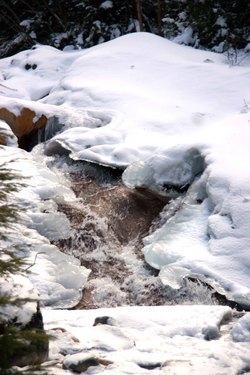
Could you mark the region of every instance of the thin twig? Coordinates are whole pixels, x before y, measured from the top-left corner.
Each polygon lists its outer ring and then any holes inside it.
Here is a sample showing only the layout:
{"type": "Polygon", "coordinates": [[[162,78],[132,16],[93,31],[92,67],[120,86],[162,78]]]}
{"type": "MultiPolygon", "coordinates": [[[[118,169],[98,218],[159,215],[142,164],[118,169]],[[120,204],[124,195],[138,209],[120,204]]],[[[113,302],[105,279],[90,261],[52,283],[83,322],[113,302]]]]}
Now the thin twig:
{"type": "Polygon", "coordinates": [[[9,87],[2,84],[0,84],[0,86],[1,86],[10,90],[14,91],[18,91],[19,90],[15,89],[9,87]]]}
{"type": "Polygon", "coordinates": [[[45,254],[45,252],[38,252],[37,254],[36,252],[35,258],[33,264],[32,264],[25,269],[26,272],[28,270],[35,265],[38,254],[45,254]]]}

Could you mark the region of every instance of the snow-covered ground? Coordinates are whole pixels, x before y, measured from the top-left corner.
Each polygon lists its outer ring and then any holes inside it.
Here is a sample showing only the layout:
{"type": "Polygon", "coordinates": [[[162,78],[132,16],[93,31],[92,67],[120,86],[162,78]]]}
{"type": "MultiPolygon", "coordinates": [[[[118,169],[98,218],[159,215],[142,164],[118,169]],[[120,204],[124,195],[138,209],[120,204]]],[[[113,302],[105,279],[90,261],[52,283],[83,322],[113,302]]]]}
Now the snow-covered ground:
{"type": "MultiPolygon", "coordinates": [[[[16,148],[13,139],[10,147],[1,147],[1,159],[20,159],[14,165],[25,175],[32,175],[27,188],[19,193],[19,203],[28,206],[26,225],[34,251],[30,256],[34,258],[35,252],[40,252],[35,266],[31,268],[32,280],[49,306],[61,307],[74,302],[81,286],[89,272],[62,255],[48,241],[67,235],[69,228],[66,217],[56,212],[56,204],[65,199],[74,199],[66,181],[58,173],[46,167],[47,156],[63,150],[74,160],[84,160],[124,169],[123,180],[128,187],[143,187],[173,199],[161,215],[161,227],[145,239],[143,252],[147,262],[160,271],[161,282],[175,289],[180,288],[188,276],[194,277],[211,285],[222,294],[250,309],[250,170],[249,166],[250,154],[250,60],[248,55],[237,65],[231,67],[224,55],[191,49],[147,33],[137,33],[128,35],[83,51],[59,51],[49,46],[40,46],[0,61],[0,83],[1,105],[18,114],[23,106],[35,110],[37,118],[43,114],[52,119],[56,116],[60,123],[49,122],[47,134],[57,133],[42,146],[37,147],[29,154],[16,148]],[[35,273],[46,277],[35,277],[35,273]]],[[[211,316],[211,307],[204,307],[204,311],[194,307],[176,307],[174,314],[171,307],[142,309],[126,308],[125,315],[130,322],[142,315],[142,320],[118,333],[119,328],[108,328],[99,339],[102,347],[105,337],[122,352],[119,363],[129,362],[129,368],[122,364],[108,366],[104,372],[123,373],[144,373],[148,371],[135,364],[141,361],[172,363],[170,367],[160,365],[164,373],[175,374],[187,373],[186,361],[195,368],[188,373],[227,374],[243,373],[249,366],[246,352],[250,350],[249,343],[239,344],[237,337],[249,337],[249,319],[234,327],[230,339],[221,339],[211,342],[206,341],[202,335],[208,324],[194,324],[184,316],[211,316]],[[175,314],[177,327],[174,336],[163,328],[175,314]],[[131,344],[131,335],[139,344],[139,349],[131,344]],[[157,331],[155,347],[152,338],[154,327],[157,331]],[[191,333],[183,332],[182,322],[191,333]],[[155,322],[148,313],[157,317],[155,322]]],[[[45,312],[46,325],[66,325],[71,332],[80,328],[93,312],[60,312],[45,312]]],[[[119,309],[107,313],[119,320],[119,309]]],[[[24,227],[20,225],[17,237],[23,235],[24,227]]],[[[116,363],[116,353],[106,357],[116,363]]],[[[223,314],[224,308],[215,308],[216,314],[223,314]]],[[[82,350],[95,346],[91,340],[82,350]]],[[[208,326],[219,324],[218,317],[208,326]]],[[[98,369],[88,372],[99,373],[98,369]]]]}
{"type": "MultiPolygon", "coordinates": [[[[113,309],[103,309],[84,311],[44,311],[45,324],[50,333],[55,336],[55,340],[51,342],[51,360],[63,360],[66,365],[77,363],[92,357],[108,360],[112,363],[107,366],[102,365],[89,367],[85,374],[149,374],[184,374],[225,375],[249,373],[250,369],[249,350],[250,346],[249,333],[250,317],[249,313],[235,322],[229,324],[232,312],[230,308],[219,306],[170,306],[146,307],[120,307],[113,309]],[[96,317],[109,316],[108,324],[94,324],[96,317]]],[[[60,374],[62,369],[54,367],[53,374],[60,374]]]]}

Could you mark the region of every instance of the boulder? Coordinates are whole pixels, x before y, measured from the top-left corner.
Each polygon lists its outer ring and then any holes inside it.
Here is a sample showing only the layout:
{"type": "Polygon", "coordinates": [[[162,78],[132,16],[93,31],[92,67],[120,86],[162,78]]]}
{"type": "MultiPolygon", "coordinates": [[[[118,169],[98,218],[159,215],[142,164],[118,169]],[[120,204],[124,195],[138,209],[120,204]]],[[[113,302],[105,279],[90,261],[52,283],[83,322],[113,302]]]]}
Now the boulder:
{"type": "Polygon", "coordinates": [[[98,366],[100,365],[107,366],[113,363],[114,362],[101,358],[95,357],[95,356],[82,353],[78,353],[69,356],[64,359],[63,364],[63,369],[68,369],[76,373],[81,373],[86,371],[89,367],[94,366],[98,366]]]}
{"type": "Polygon", "coordinates": [[[4,121],[8,124],[12,131],[18,139],[20,146],[25,146],[25,142],[26,144],[28,139],[36,133],[38,129],[45,127],[47,121],[47,117],[43,114],[38,117],[34,111],[30,109],[25,107],[21,108],[19,114],[15,114],[12,110],[2,107],[0,110],[0,120],[4,121]]]}
{"type": "Polygon", "coordinates": [[[108,325],[114,325],[115,321],[112,317],[106,316],[99,316],[101,317],[96,317],[93,325],[94,326],[101,324],[108,325]]]}

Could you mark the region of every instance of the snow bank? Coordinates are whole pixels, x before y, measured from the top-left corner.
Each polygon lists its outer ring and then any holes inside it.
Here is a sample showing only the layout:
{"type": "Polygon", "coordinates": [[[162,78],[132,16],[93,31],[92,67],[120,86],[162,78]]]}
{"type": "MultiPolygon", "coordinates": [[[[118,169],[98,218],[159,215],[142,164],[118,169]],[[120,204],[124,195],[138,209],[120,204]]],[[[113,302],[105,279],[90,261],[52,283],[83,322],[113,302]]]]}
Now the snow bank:
{"type": "Polygon", "coordinates": [[[68,237],[70,232],[70,224],[67,218],[61,213],[57,212],[57,204],[67,202],[74,199],[74,195],[68,184],[67,180],[58,172],[54,171],[46,166],[45,158],[35,149],[32,155],[20,149],[7,147],[0,147],[1,162],[6,163],[6,166],[20,174],[23,178],[22,183],[26,184],[14,197],[15,201],[12,202],[25,211],[21,214],[21,221],[13,226],[8,235],[8,243],[10,247],[14,244],[17,249],[21,249],[20,256],[24,257],[27,264],[28,276],[34,286],[38,289],[42,305],[57,307],[70,307],[75,305],[79,300],[81,296],[81,291],[87,279],[89,272],[86,268],[80,266],[79,261],[74,258],[62,253],[54,246],[50,244],[49,240],[68,237]]]}
{"type": "Polygon", "coordinates": [[[211,285],[219,292],[226,295],[228,299],[239,302],[243,307],[249,308],[250,302],[249,256],[250,186],[248,159],[250,139],[249,114],[239,114],[218,122],[223,139],[217,140],[213,138],[213,134],[208,128],[204,133],[207,137],[208,145],[196,145],[200,152],[193,153],[193,148],[187,145],[168,149],[143,161],[137,162],[128,167],[122,176],[125,184],[131,187],[146,187],[161,195],[170,197],[181,196],[181,187],[185,187],[194,181],[187,194],[180,202],[178,207],[174,210],[171,206],[176,206],[176,202],[170,203],[169,208],[165,210],[166,218],[162,218],[164,225],[144,240],[145,246],[143,250],[146,261],[152,266],[160,270],[160,276],[164,284],[176,289],[180,288],[188,276],[194,277],[206,282],[211,285]],[[240,131],[235,131],[235,125],[240,123],[240,131]],[[169,210],[175,212],[169,218],[169,210]]]}
{"type": "MultiPolygon", "coordinates": [[[[13,91],[12,96],[20,97],[19,90],[25,91],[24,99],[43,97],[33,90],[41,90],[44,86],[48,87],[48,93],[38,102],[46,104],[54,104],[64,111],[66,107],[76,108],[99,119],[99,126],[94,129],[77,129],[62,134],[53,140],[72,152],[72,158],[93,161],[104,164],[124,167],[136,160],[143,159],[162,146],[166,147],[178,143],[190,136],[194,139],[195,133],[207,123],[213,121],[222,116],[228,111],[233,112],[241,109],[248,97],[248,87],[246,77],[249,72],[248,67],[229,69],[221,55],[205,51],[199,51],[188,47],[177,45],[165,39],[146,33],[134,33],[83,51],[58,51],[52,47],[38,46],[34,49],[22,52],[12,58],[3,59],[0,63],[5,86],[14,87],[18,92],[13,91]],[[38,65],[35,69],[25,69],[29,66],[38,65]]],[[[5,89],[4,94],[9,97],[9,90],[5,89]]],[[[72,129],[75,124],[72,118],[72,129]]]]}

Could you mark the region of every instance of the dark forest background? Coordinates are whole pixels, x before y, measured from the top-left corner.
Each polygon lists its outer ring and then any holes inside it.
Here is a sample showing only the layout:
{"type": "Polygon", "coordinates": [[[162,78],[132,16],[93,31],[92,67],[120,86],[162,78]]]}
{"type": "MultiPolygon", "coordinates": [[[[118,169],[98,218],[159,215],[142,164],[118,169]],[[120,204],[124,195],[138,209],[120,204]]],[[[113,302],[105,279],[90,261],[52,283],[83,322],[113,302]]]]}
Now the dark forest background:
{"type": "Polygon", "coordinates": [[[219,52],[224,52],[231,48],[243,49],[250,43],[250,0],[244,0],[147,0],[87,0],[83,1],[75,0],[68,1],[52,0],[0,0],[0,57],[5,57],[32,46],[37,43],[48,44],[60,49],[70,46],[72,48],[87,48],[92,46],[132,32],[145,31],[171,39],[178,37],[178,42],[198,48],[213,50],[219,52]]]}

